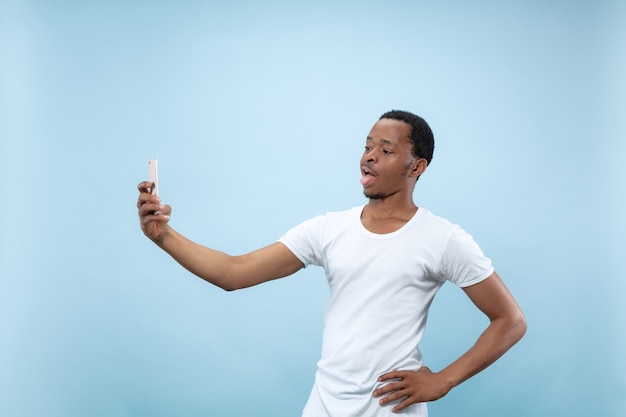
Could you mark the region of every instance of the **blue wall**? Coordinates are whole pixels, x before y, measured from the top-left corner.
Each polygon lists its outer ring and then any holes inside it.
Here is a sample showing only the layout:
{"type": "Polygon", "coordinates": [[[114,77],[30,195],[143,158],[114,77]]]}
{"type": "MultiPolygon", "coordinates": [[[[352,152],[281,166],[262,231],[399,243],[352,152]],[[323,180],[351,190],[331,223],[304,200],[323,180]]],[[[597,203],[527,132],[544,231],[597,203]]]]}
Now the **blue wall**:
{"type": "MultiPolygon", "coordinates": [[[[310,268],[291,277],[240,292],[225,293],[190,275],[141,235],[136,216],[136,184],[147,177],[149,158],[159,157],[161,197],[174,208],[171,224],[190,238],[231,253],[243,253],[272,242],[293,225],[316,214],[363,204],[357,164],[367,132],[380,114],[395,107],[415,112],[427,118],[438,140],[434,160],[415,190],[416,203],[461,225],[474,235],[524,309],[530,328],[525,338],[497,363],[429,407],[433,416],[626,416],[625,272],[624,169],[626,122],[626,6],[620,1],[331,2],[71,1],[2,1],[0,8],[0,416],[298,416],[309,393],[319,353],[327,290],[322,269],[310,268]]],[[[472,344],[487,324],[459,289],[446,284],[434,302],[423,349],[429,367],[440,370],[472,344]]]]}

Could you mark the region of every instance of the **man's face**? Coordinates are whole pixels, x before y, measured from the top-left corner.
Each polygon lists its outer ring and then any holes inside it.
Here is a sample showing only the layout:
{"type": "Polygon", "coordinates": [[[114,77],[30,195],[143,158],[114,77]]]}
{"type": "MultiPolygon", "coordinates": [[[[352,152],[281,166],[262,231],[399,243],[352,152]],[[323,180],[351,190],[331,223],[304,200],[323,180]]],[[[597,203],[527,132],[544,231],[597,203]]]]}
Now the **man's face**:
{"type": "Polygon", "coordinates": [[[365,196],[371,199],[383,199],[402,191],[412,192],[416,179],[415,167],[418,159],[413,155],[411,142],[409,137],[411,129],[410,125],[402,121],[391,119],[380,119],[372,128],[366,139],[365,149],[360,161],[362,174],[361,183],[364,189],[365,196]]]}

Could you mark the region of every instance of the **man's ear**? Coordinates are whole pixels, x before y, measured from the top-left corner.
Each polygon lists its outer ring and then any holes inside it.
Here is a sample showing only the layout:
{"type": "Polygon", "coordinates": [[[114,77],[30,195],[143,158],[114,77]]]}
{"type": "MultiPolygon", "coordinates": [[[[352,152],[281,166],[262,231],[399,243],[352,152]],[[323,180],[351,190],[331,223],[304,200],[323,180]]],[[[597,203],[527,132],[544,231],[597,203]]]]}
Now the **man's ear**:
{"type": "Polygon", "coordinates": [[[428,165],[428,163],[426,159],[422,158],[417,158],[414,162],[412,166],[411,172],[411,176],[415,177],[419,177],[426,169],[428,165]]]}

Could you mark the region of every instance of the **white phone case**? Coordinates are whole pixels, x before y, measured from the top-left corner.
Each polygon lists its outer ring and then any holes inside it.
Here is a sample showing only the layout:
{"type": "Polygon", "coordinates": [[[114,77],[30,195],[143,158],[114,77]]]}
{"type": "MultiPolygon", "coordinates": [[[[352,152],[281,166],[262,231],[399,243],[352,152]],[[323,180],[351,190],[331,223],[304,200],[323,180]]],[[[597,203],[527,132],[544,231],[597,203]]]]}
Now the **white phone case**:
{"type": "Polygon", "coordinates": [[[151,190],[151,194],[158,196],[159,192],[158,191],[158,168],[157,159],[155,158],[156,159],[151,159],[149,162],[149,174],[150,180],[154,185],[151,190]]]}

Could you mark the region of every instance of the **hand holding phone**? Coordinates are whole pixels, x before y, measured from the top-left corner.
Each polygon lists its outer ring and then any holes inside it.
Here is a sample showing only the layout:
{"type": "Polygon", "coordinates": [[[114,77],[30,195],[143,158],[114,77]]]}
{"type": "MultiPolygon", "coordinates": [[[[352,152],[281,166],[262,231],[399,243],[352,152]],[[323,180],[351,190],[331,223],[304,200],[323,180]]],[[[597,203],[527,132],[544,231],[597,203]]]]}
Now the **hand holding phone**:
{"type": "Polygon", "coordinates": [[[151,190],[151,194],[158,196],[158,168],[157,159],[155,158],[156,159],[151,159],[149,162],[149,174],[150,182],[152,183],[151,190]]]}

